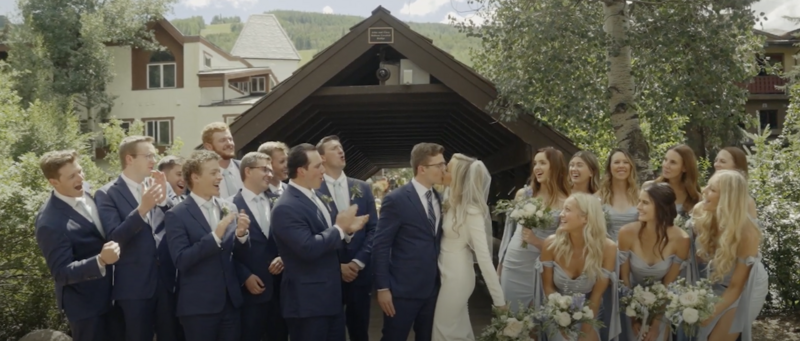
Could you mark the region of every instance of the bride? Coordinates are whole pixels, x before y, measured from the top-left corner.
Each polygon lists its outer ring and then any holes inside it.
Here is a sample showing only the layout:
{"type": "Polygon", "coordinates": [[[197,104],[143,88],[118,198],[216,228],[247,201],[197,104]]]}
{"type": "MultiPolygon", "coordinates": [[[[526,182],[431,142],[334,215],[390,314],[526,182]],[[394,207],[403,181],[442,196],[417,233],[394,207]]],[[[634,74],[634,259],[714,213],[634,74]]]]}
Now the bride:
{"type": "Polygon", "coordinates": [[[441,278],[441,285],[435,309],[433,339],[442,341],[475,340],[468,313],[467,302],[475,287],[475,277],[473,252],[474,250],[482,274],[491,294],[495,308],[507,309],[500,283],[493,265],[489,247],[491,240],[491,226],[487,203],[491,179],[488,170],[482,162],[461,154],[454,154],[447,167],[444,183],[448,187],[444,205],[445,210],[441,248],[438,264],[441,278]]]}

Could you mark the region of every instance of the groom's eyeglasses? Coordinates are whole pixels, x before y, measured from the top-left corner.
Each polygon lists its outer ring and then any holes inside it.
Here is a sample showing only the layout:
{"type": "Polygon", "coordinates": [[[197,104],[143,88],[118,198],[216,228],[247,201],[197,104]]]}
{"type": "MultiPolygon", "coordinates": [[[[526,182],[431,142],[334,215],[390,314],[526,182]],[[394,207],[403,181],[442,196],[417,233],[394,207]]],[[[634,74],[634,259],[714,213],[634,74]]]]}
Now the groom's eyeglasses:
{"type": "Polygon", "coordinates": [[[446,168],[446,162],[442,162],[437,164],[423,165],[425,167],[436,167],[441,169],[442,168],[446,168]]]}

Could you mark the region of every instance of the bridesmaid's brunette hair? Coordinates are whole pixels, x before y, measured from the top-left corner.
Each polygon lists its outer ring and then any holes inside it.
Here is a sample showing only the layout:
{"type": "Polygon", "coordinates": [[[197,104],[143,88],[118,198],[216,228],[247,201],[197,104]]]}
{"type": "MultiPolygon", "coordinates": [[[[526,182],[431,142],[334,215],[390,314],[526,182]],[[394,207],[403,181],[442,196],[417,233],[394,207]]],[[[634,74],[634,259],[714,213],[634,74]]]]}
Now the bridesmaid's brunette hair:
{"type": "Polygon", "coordinates": [[[536,179],[534,171],[535,164],[535,160],[532,160],[531,175],[531,180],[532,196],[536,197],[545,185],[551,198],[544,203],[549,207],[556,203],[559,196],[568,197],[570,192],[570,188],[567,174],[567,169],[563,154],[562,152],[552,147],[545,147],[538,150],[534,153],[534,157],[540,153],[543,153],[549,162],[549,176],[545,184],[539,183],[536,179]]]}
{"type": "MultiPolygon", "coordinates": [[[[672,188],[667,183],[654,183],[644,187],[643,191],[647,193],[655,209],[655,226],[651,227],[656,230],[657,239],[655,244],[658,249],[657,255],[663,258],[663,252],[669,242],[669,238],[667,233],[667,229],[672,226],[677,215],[677,209],[675,205],[676,196],[672,188]]],[[[648,227],[646,222],[641,222],[641,226],[638,236],[640,243],[644,230],[648,227]]],[[[655,254],[656,249],[652,250],[655,254]]]]}
{"type": "Polygon", "coordinates": [[[744,151],[740,148],[733,146],[729,146],[731,147],[726,147],[722,149],[729,153],[732,157],[735,168],[739,171],[743,173],[744,176],[747,180],[748,176],[748,164],[747,157],[744,151]]]}
{"type": "MultiPolygon", "coordinates": [[[[687,197],[682,206],[684,212],[690,212],[693,208],[700,200],[700,188],[698,183],[699,175],[696,155],[691,148],[684,144],[680,144],[669,149],[668,151],[673,151],[680,155],[685,171],[681,176],[681,181],[687,194],[687,197]]],[[[655,182],[668,182],[668,180],[661,175],[657,178],[655,182]]]]}
{"type": "MultiPolygon", "coordinates": [[[[583,150],[575,153],[572,157],[572,159],[579,158],[586,164],[592,174],[589,183],[588,189],[590,194],[594,194],[600,190],[599,181],[600,175],[599,162],[596,156],[590,151],[583,150]]],[[[571,184],[570,187],[571,189],[574,184],[571,184]]]]}

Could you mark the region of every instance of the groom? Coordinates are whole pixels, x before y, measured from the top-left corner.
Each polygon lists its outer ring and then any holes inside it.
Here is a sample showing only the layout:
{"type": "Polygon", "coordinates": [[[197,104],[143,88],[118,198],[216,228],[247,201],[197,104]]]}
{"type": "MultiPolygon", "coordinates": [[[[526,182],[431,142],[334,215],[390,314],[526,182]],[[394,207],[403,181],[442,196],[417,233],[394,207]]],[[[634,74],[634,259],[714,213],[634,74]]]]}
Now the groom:
{"type": "Polygon", "coordinates": [[[373,259],[378,301],[385,315],[382,341],[406,340],[413,324],[416,341],[431,341],[432,334],[434,311],[439,288],[438,258],[440,247],[442,219],[441,200],[433,185],[442,183],[446,168],[446,163],[443,155],[444,149],[441,145],[430,143],[421,143],[414,146],[411,153],[411,163],[414,173],[414,178],[410,183],[391,192],[383,200],[373,246],[373,259]]]}

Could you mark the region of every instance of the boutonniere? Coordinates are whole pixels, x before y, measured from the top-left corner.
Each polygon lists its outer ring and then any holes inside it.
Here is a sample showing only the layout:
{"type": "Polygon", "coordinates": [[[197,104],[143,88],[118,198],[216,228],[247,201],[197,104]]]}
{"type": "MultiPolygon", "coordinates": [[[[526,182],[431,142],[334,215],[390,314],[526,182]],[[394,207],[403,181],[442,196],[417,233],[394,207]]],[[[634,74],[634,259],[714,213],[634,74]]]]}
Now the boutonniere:
{"type": "Polygon", "coordinates": [[[222,217],[220,218],[225,218],[230,212],[229,208],[225,205],[222,205],[221,212],[222,210],[222,217]]]}
{"type": "Polygon", "coordinates": [[[325,204],[330,212],[331,209],[330,204],[333,200],[330,196],[326,195],[321,195],[320,198],[325,204]]]}
{"type": "Polygon", "coordinates": [[[360,187],[356,184],[354,184],[350,189],[351,197],[350,199],[351,201],[357,198],[361,198],[363,195],[363,194],[360,187]]]}
{"type": "Polygon", "coordinates": [[[269,197],[268,200],[269,200],[271,205],[274,205],[278,198],[279,197],[269,197]]]}

